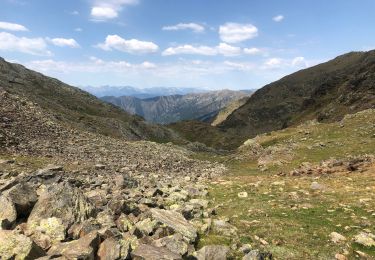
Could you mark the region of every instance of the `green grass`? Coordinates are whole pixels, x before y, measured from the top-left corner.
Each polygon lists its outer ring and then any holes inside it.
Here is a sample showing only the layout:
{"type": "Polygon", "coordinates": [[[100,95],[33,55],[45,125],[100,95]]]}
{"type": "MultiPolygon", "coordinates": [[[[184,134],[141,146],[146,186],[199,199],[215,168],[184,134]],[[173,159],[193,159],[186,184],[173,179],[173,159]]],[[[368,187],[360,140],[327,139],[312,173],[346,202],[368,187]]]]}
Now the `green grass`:
{"type": "MultiPolygon", "coordinates": [[[[276,147],[283,147],[293,155],[290,160],[281,165],[270,166],[267,171],[260,171],[257,159],[251,158],[238,160],[231,156],[211,157],[210,161],[215,160],[226,164],[228,168],[228,173],[215,183],[210,184],[210,199],[212,206],[221,205],[218,210],[218,217],[228,217],[231,223],[238,228],[239,242],[244,243],[250,243],[253,247],[271,251],[277,259],[334,259],[335,254],[347,252],[348,259],[356,259],[356,250],[364,252],[370,257],[375,258],[375,248],[366,248],[353,242],[353,237],[365,229],[375,234],[375,164],[364,172],[338,173],[322,176],[318,175],[294,177],[288,175],[284,177],[276,176],[280,172],[286,173],[299,166],[303,161],[317,164],[324,160],[331,158],[343,158],[349,155],[375,154],[375,111],[369,110],[343,121],[343,127],[340,123],[322,124],[312,124],[273,132],[259,136],[255,139],[263,148],[271,150],[276,147]],[[336,244],[330,241],[330,232],[337,232],[343,235],[348,239],[344,243],[336,244]],[[325,189],[321,191],[310,190],[310,184],[315,181],[324,185],[325,189]],[[248,194],[248,198],[238,198],[237,193],[245,190],[248,194]],[[257,240],[256,236],[267,241],[269,245],[264,245],[257,240]],[[364,198],[372,199],[364,204],[359,201],[364,198]],[[274,185],[275,182],[284,182],[284,185],[274,185]]],[[[223,241],[215,233],[203,237],[200,246],[212,243],[223,242],[229,245],[238,241],[223,241]]],[[[199,154],[194,158],[209,159],[209,154],[199,154]]],[[[275,159],[284,158],[284,153],[275,154],[275,159]]]]}

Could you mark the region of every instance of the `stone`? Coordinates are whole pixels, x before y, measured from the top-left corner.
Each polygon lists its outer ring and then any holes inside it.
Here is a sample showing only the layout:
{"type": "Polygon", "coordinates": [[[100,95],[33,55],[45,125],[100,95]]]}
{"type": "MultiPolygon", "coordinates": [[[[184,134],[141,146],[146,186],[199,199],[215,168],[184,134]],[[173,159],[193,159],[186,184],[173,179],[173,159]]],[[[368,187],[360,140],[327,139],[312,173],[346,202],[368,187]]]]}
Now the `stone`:
{"type": "Polygon", "coordinates": [[[340,243],[341,242],[346,241],[346,238],[342,235],[336,232],[332,232],[331,234],[330,232],[330,237],[332,242],[336,243],[340,243]]]}
{"type": "Polygon", "coordinates": [[[184,240],[181,234],[175,234],[173,235],[161,238],[157,240],[153,241],[153,245],[159,247],[165,247],[169,249],[170,251],[179,255],[182,256],[186,255],[188,251],[188,245],[184,240]]]}
{"type": "MultiPolygon", "coordinates": [[[[95,215],[95,209],[91,203],[84,196],[81,191],[68,185],[54,185],[48,188],[40,197],[38,201],[35,205],[27,221],[27,228],[28,232],[33,233],[33,238],[37,241],[44,241],[48,235],[39,232],[50,228],[49,234],[53,237],[48,237],[51,241],[58,238],[62,232],[67,233],[68,229],[74,224],[80,223],[95,215]]],[[[40,244],[42,246],[49,246],[40,244]]]]}
{"type": "Polygon", "coordinates": [[[99,259],[102,260],[116,260],[121,259],[121,246],[119,242],[116,239],[112,238],[107,238],[100,246],[97,254],[99,259]]]}
{"type": "Polygon", "coordinates": [[[317,182],[312,182],[310,186],[310,189],[315,190],[323,190],[324,188],[325,187],[317,182]]]}
{"type": "Polygon", "coordinates": [[[22,234],[18,234],[14,231],[4,230],[0,230],[0,259],[34,259],[45,256],[47,254],[40,247],[29,238],[22,234]]]}
{"type": "Polygon", "coordinates": [[[247,198],[248,197],[248,193],[246,192],[239,192],[238,195],[239,198],[247,198]]]}
{"type": "Polygon", "coordinates": [[[369,233],[362,232],[360,233],[354,237],[354,242],[362,245],[366,247],[375,247],[375,235],[369,233]]]}
{"type": "Polygon", "coordinates": [[[106,168],[106,165],[100,164],[96,164],[95,167],[95,169],[100,170],[102,170],[106,168]]]}
{"type": "Polygon", "coordinates": [[[136,223],[135,226],[136,227],[144,234],[147,235],[149,235],[154,232],[155,229],[157,225],[157,222],[153,220],[149,219],[151,218],[147,218],[143,220],[136,223]]]}
{"type": "Polygon", "coordinates": [[[242,245],[239,249],[239,251],[246,255],[247,254],[252,250],[252,246],[249,244],[246,244],[242,245]]]}
{"type": "Polygon", "coordinates": [[[13,203],[8,197],[4,196],[0,196],[0,203],[1,207],[0,212],[0,229],[8,229],[12,227],[12,226],[15,222],[17,218],[17,214],[16,209],[13,203]]]}
{"type": "Polygon", "coordinates": [[[261,252],[258,250],[252,250],[241,259],[243,260],[272,260],[273,258],[272,254],[268,252],[261,252]]]}
{"type": "Polygon", "coordinates": [[[97,222],[102,226],[100,227],[105,227],[109,228],[114,227],[116,226],[114,218],[114,215],[109,211],[111,210],[105,210],[103,211],[98,213],[96,218],[97,222]]]}
{"type": "Polygon", "coordinates": [[[95,231],[79,239],[74,241],[57,244],[52,246],[48,251],[48,255],[55,256],[63,256],[69,259],[80,259],[95,260],[95,254],[98,249],[100,240],[98,233],[95,231]]]}
{"type": "Polygon", "coordinates": [[[208,206],[208,201],[203,199],[191,199],[189,202],[189,203],[194,204],[200,205],[203,208],[207,208],[208,206]]]}
{"type": "Polygon", "coordinates": [[[338,260],[347,260],[347,257],[345,255],[337,253],[336,255],[335,253],[335,259],[338,260]]]}
{"type": "Polygon", "coordinates": [[[231,236],[236,235],[237,231],[237,228],[226,221],[222,220],[213,220],[212,227],[214,231],[220,234],[227,236],[231,236]]]}
{"type": "Polygon", "coordinates": [[[226,260],[228,256],[229,250],[230,250],[229,247],[220,245],[207,245],[209,246],[205,246],[198,251],[196,252],[196,256],[197,260],[226,260]]]}
{"type": "Polygon", "coordinates": [[[171,228],[182,235],[188,239],[193,242],[196,241],[197,237],[197,232],[196,228],[185,219],[180,213],[173,211],[169,210],[155,209],[151,209],[151,213],[153,218],[171,228]]]}
{"type": "Polygon", "coordinates": [[[162,247],[156,247],[151,245],[141,244],[130,254],[132,255],[132,259],[137,260],[178,260],[182,259],[181,256],[177,254],[172,252],[166,248],[162,247]]]}
{"type": "Polygon", "coordinates": [[[17,213],[18,217],[28,217],[30,213],[38,199],[38,196],[34,188],[33,188],[29,185],[26,183],[19,183],[4,193],[10,198],[10,200],[14,203],[17,213]]]}
{"type": "Polygon", "coordinates": [[[133,228],[133,224],[129,218],[124,214],[121,214],[116,221],[116,225],[119,230],[123,232],[126,232],[133,228]]]}

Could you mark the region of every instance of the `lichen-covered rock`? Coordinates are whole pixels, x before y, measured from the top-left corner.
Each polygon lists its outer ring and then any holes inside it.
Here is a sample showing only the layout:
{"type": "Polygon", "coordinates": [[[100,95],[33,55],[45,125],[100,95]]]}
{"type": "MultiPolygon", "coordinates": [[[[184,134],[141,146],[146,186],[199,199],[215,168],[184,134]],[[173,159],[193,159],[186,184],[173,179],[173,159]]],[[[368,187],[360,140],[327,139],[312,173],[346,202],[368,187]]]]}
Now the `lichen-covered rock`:
{"type": "Polygon", "coordinates": [[[196,256],[197,260],[226,260],[229,252],[229,247],[225,246],[217,245],[210,245],[202,248],[198,251],[196,252],[196,256]]]}
{"type": "Polygon", "coordinates": [[[77,240],[69,242],[57,244],[52,246],[48,251],[48,255],[55,256],[59,256],[61,255],[69,259],[74,259],[93,260],[95,259],[95,255],[98,249],[100,240],[98,233],[95,231],[77,240]]]}
{"type": "Polygon", "coordinates": [[[6,191],[7,196],[9,197],[16,207],[17,215],[23,217],[27,217],[30,213],[33,207],[37,201],[38,199],[37,193],[36,193],[35,189],[26,183],[19,183],[10,189],[6,191]]]}
{"type": "Polygon", "coordinates": [[[168,248],[171,252],[178,254],[182,256],[186,255],[188,251],[188,245],[184,240],[181,234],[175,234],[173,235],[161,238],[157,240],[153,241],[153,245],[159,247],[164,247],[168,248]]]}
{"type": "Polygon", "coordinates": [[[130,242],[123,239],[118,240],[118,239],[111,237],[112,238],[107,238],[100,246],[97,254],[99,259],[102,260],[113,260],[124,259],[128,259],[129,252],[130,248],[130,242]]]}
{"type": "Polygon", "coordinates": [[[132,255],[132,259],[137,260],[178,260],[182,259],[179,255],[172,252],[166,248],[162,247],[157,247],[149,245],[144,244],[140,244],[131,254],[132,255]]]}
{"type": "Polygon", "coordinates": [[[17,215],[15,207],[11,200],[8,197],[4,196],[0,196],[0,222],[0,229],[7,229],[11,227],[14,223],[16,221],[17,215]]]}
{"type": "Polygon", "coordinates": [[[166,225],[171,228],[185,237],[190,241],[194,242],[197,238],[197,232],[196,228],[185,219],[180,213],[173,211],[169,210],[155,209],[151,209],[152,217],[156,220],[166,225]]]}
{"type": "Polygon", "coordinates": [[[366,247],[375,247],[375,235],[371,234],[373,233],[368,233],[362,232],[360,233],[354,237],[354,242],[355,242],[362,245],[366,247]]]}
{"type": "Polygon", "coordinates": [[[14,231],[4,230],[0,230],[0,259],[14,259],[18,260],[25,259],[35,259],[46,255],[44,251],[36,244],[29,238],[22,234],[18,234],[14,231]]]}

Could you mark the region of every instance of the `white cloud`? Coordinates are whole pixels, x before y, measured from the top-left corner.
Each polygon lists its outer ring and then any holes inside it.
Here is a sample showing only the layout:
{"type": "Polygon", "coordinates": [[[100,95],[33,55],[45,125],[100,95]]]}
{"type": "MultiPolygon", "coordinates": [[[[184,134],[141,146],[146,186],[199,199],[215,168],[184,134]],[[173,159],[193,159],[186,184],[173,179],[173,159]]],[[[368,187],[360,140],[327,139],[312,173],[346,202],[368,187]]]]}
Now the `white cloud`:
{"type": "Polygon", "coordinates": [[[265,61],[262,67],[262,69],[272,69],[270,70],[277,69],[283,69],[290,68],[288,69],[302,68],[306,68],[311,65],[310,64],[304,57],[296,57],[292,59],[291,59],[271,58],[265,61]]]}
{"type": "Polygon", "coordinates": [[[162,29],[162,30],[171,31],[185,30],[189,29],[196,33],[200,33],[205,31],[205,27],[199,24],[195,23],[180,23],[175,25],[169,26],[164,26],[162,29]]]}
{"type": "Polygon", "coordinates": [[[237,62],[225,61],[224,64],[230,68],[233,69],[243,71],[247,71],[251,70],[255,68],[255,65],[251,63],[237,62]]]}
{"type": "Polygon", "coordinates": [[[0,32],[0,50],[7,51],[12,51],[25,53],[35,55],[51,55],[51,52],[47,50],[47,45],[44,39],[42,38],[36,38],[18,37],[12,34],[5,32],[0,32]]]}
{"type": "Polygon", "coordinates": [[[69,13],[72,15],[79,15],[79,11],[75,10],[69,13]]]}
{"type": "Polygon", "coordinates": [[[235,56],[241,54],[241,48],[232,46],[228,44],[224,43],[220,43],[219,45],[214,47],[206,46],[200,46],[186,45],[182,45],[175,47],[170,47],[163,51],[162,55],[164,56],[179,55],[183,54],[198,55],[212,56],[220,54],[226,56],[235,56]]]}
{"type": "Polygon", "coordinates": [[[74,31],[78,32],[82,32],[84,30],[82,28],[78,27],[79,28],[75,28],[74,31]]]}
{"type": "Polygon", "coordinates": [[[103,21],[113,19],[118,17],[119,16],[119,12],[123,9],[123,6],[129,5],[133,5],[138,4],[138,0],[96,0],[93,5],[91,9],[91,16],[94,20],[99,21],[103,21]]]}
{"type": "Polygon", "coordinates": [[[219,34],[222,41],[229,43],[236,43],[248,40],[254,38],[258,36],[258,28],[251,24],[249,24],[227,23],[225,24],[220,26],[219,30],[219,34]]]}
{"type": "Polygon", "coordinates": [[[274,20],[272,21],[278,22],[282,22],[280,21],[284,20],[284,16],[282,15],[278,15],[272,18],[274,20]]]}
{"type": "Polygon", "coordinates": [[[159,47],[155,43],[146,41],[142,41],[135,39],[126,40],[117,35],[108,35],[106,38],[105,42],[97,45],[100,48],[107,51],[114,50],[112,49],[116,50],[129,53],[150,53],[158,51],[159,47]]]}
{"type": "Polygon", "coordinates": [[[257,55],[263,53],[261,52],[263,51],[258,48],[252,47],[254,48],[244,48],[243,52],[246,54],[253,55],[257,55]]]}
{"type": "Polygon", "coordinates": [[[49,72],[66,74],[71,73],[88,73],[109,72],[113,72],[122,73],[126,71],[148,71],[157,68],[156,64],[146,61],[139,64],[135,64],[124,61],[105,61],[96,57],[90,57],[89,61],[87,61],[76,63],[77,62],[56,61],[51,59],[41,60],[36,60],[26,63],[25,65],[30,68],[36,70],[40,72],[49,73],[49,72]]]}
{"type": "Polygon", "coordinates": [[[78,43],[74,39],[70,38],[71,39],[59,38],[48,39],[50,38],[46,39],[56,46],[61,47],[65,47],[78,48],[80,47],[78,43]]]}
{"type": "Polygon", "coordinates": [[[182,54],[192,54],[201,55],[212,56],[217,54],[217,52],[216,48],[214,48],[207,46],[198,46],[186,45],[182,45],[180,46],[167,48],[167,49],[163,51],[162,55],[165,56],[177,55],[182,54]]]}
{"type": "Polygon", "coordinates": [[[216,48],[218,52],[219,53],[225,56],[236,56],[241,54],[241,48],[232,46],[228,44],[224,43],[220,43],[216,48]]]}
{"type": "Polygon", "coordinates": [[[114,9],[111,7],[102,7],[96,6],[91,9],[91,16],[99,20],[103,20],[112,19],[118,17],[118,12],[114,9]]]}
{"type": "Polygon", "coordinates": [[[28,31],[28,29],[24,26],[19,24],[6,22],[1,22],[0,20],[0,29],[4,30],[13,31],[28,31]]]}
{"type": "Polygon", "coordinates": [[[271,59],[266,60],[263,67],[266,69],[272,69],[281,67],[283,63],[283,60],[279,58],[269,58],[271,59]]]}
{"type": "Polygon", "coordinates": [[[291,65],[294,67],[308,67],[308,63],[304,57],[295,57],[292,61],[291,65]]]}

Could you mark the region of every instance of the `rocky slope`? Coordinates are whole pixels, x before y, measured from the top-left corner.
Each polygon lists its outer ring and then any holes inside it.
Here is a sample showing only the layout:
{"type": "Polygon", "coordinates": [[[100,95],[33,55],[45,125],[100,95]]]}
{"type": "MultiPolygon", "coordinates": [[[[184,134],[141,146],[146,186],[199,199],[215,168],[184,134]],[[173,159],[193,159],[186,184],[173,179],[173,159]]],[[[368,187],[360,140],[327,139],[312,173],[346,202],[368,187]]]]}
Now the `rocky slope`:
{"type": "Polygon", "coordinates": [[[219,128],[239,134],[249,136],[284,128],[288,126],[297,124],[310,119],[317,119],[324,122],[338,120],[348,113],[353,113],[375,106],[375,51],[367,52],[353,52],[338,57],[328,62],[294,73],[264,87],[254,93],[243,106],[236,110],[223,122],[218,125],[219,128]]]}
{"type": "Polygon", "coordinates": [[[21,65],[9,63],[0,58],[0,87],[8,93],[14,94],[38,105],[53,117],[60,122],[73,127],[91,131],[91,132],[134,140],[147,139],[162,141],[172,140],[177,138],[171,131],[163,127],[150,124],[146,122],[141,118],[136,116],[130,115],[117,107],[101,101],[95,97],[77,88],[67,85],[60,81],[27,69],[21,65]]]}
{"type": "Polygon", "coordinates": [[[141,99],[129,96],[117,97],[103,97],[101,99],[120,107],[129,113],[139,115],[143,117],[148,121],[156,123],[166,124],[179,121],[203,118],[212,117],[218,113],[223,108],[233,101],[244,97],[248,95],[248,92],[223,90],[221,91],[213,91],[204,93],[181,95],[161,96],[153,98],[141,99]]]}
{"type": "Polygon", "coordinates": [[[235,100],[230,103],[225,107],[218,112],[210,121],[212,121],[211,124],[213,126],[219,125],[221,123],[226,120],[229,115],[230,115],[236,110],[246,103],[249,98],[250,97],[244,97],[237,100],[235,100]]]}
{"type": "Polygon", "coordinates": [[[212,163],[190,159],[191,151],[169,144],[164,145],[145,141],[128,142],[123,139],[108,137],[67,125],[55,118],[55,114],[19,95],[6,91],[0,88],[0,199],[1,203],[0,218],[0,259],[56,259],[180,259],[194,256],[204,260],[207,255],[219,255],[226,257],[229,250],[226,246],[209,246],[197,251],[198,234],[206,232],[210,227],[211,218],[215,212],[206,199],[207,193],[206,182],[225,171],[225,167],[217,163],[212,163]]]}

